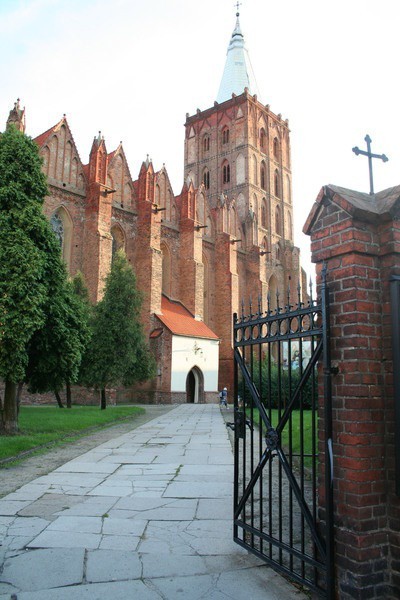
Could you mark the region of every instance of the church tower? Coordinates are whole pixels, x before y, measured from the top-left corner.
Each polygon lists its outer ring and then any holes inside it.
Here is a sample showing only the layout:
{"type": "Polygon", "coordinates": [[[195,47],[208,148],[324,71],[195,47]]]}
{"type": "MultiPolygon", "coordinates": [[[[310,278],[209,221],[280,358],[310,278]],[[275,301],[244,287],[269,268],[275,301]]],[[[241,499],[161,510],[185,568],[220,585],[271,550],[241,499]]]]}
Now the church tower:
{"type": "Polygon", "coordinates": [[[234,198],[239,222],[238,235],[246,238],[246,246],[255,245],[271,253],[270,259],[279,262],[286,243],[293,244],[293,210],[291,192],[290,133],[288,121],[273,113],[268,105],[262,105],[254,91],[256,86],[237,13],[237,20],[228,49],[226,63],[218,95],[218,99],[210,109],[198,112],[193,116],[187,115],[185,147],[185,178],[189,177],[197,188],[203,182],[212,206],[216,207],[219,197],[234,198]],[[255,229],[243,231],[248,214],[254,215],[255,229]]]}
{"type": "Polygon", "coordinates": [[[14,108],[10,111],[6,126],[7,128],[11,125],[17,128],[20,132],[25,133],[25,108],[21,109],[20,104],[20,99],[18,98],[14,104],[14,108]]]}
{"type": "Polygon", "coordinates": [[[191,116],[187,114],[185,126],[185,147],[184,162],[185,180],[191,180],[195,188],[203,186],[216,221],[215,256],[219,257],[214,266],[216,293],[221,284],[220,296],[225,298],[220,307],[217,300],[210,315],[210,324],[221,339],[220,370],[220,385],[233,380],[230,371],[232,352],[232,326],[231,319],[224,322],[223,313],[239,312],[241,300],[259,294],[266,310],[268,296],[271,310],[276,309],[278,289],[287,294],[288,287],[294,302],[297,292],[297,283],[303,279],[299,261],[299,252],[293,242],[293,214],[290,151],[290,133],[288,121],[271,111],[269,105],[262,104],[258,98],[256,83],[237,13],[235,26],[229,43],[224,71],[214,106],[191,116]]]}

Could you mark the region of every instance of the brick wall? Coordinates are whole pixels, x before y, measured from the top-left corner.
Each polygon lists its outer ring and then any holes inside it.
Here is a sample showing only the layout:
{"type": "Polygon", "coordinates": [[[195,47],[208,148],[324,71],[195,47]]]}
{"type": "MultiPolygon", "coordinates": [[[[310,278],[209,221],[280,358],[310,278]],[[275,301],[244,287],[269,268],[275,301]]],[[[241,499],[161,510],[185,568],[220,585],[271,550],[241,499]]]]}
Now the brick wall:
{"type": "Polygon", "coordinates": [[[397,219],[400,212],[396,199],[384,192],[373,197],[330,186],[321,190],[304,229],[311,237],[312,260],[316,263],[318,280],[322,265],[326,263],[331,305],[331,347],[332,363],[339,368],[332,382],[333,419],[335,532],[337,595],[340,599],[399,598],[400,591],[400,498],[395,495],[394,446],[394,404],[389,283],[390,275],[400,273],[400,233],[397,219]]]}

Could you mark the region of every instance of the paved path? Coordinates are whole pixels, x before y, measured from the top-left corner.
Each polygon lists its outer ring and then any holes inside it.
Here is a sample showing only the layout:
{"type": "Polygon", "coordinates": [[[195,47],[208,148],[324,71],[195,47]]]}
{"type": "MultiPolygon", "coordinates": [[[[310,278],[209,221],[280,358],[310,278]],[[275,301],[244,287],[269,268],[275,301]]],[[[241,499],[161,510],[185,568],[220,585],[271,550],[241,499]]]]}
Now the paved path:
{"type": "Polygon", "coordinates": [[[215,405],[182,405],[132,431],[108,441],[0,499],[0,565],[0,598],[10,599],[13,593],[20,600],[180,600],[298,600],[306,597],[232,541],[232,451],[220,409],[215,405]]]}

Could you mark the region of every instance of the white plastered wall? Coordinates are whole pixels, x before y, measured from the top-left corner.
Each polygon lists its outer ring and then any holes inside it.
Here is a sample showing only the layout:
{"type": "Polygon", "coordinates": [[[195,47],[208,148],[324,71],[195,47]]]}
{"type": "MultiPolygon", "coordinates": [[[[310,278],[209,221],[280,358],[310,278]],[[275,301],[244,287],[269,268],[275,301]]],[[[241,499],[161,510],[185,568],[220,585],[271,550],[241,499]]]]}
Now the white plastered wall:
{"type": "Polygon", "coordinates": [[[193,367],[197,367],[202,371],[204,379],[204,392],[213,392],[218,390],[218,372],[219,350],[219,341],[180,336],[172,336],[172,357],[171,392],[185,392],[187,375],[193,367]]]}

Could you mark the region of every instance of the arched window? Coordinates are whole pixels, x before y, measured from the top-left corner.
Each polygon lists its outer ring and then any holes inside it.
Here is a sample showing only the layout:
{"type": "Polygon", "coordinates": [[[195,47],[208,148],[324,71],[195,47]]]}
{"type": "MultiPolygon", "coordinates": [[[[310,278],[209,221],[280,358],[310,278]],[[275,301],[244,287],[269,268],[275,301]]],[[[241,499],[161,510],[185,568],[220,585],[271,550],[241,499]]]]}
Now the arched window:
{"type": "Polygon", "coordinates": [[[279,142],[277,137],[275,137],[273,141],[273,155],[275,160],[279,160],[280,151],[279,146],[279,142]]]}
{"type": "Polygon", "coordinates": [[[224,145],[229,143],[229,130],[226,126],[222,131],[222,144],[224,145]]]}
{"type": "Polygon", "coordinates": [[[290,167],[290,150],[289,141],[287,141],[286,146],[286,164],[289,169],[290,167]]]}
{"type": "Polygon", "coordinates": [[[171,255],[168,247],[163,243],[160,248],[162,253],[162,293],[166,294],[167,296],[171,296],[171,272],[172,268],[171,261],[171,255]]]}
{"type": "Polygon", "coordinates": [[[292,217],[290,212],[288,210],[287,215],[287,239],[291,240],[292,238],[292,217]]]}
{"type": "Polygon", "coordinates": [[[260,133],[260,147],[261,151],[265,152],[266,144],[266,138],[265,129],[263,128],[261,128],[260,133]]]}
{"type": "Polygon", "coordinates": [[[261,226],[266,229],[268,228],[268,220],[267,205],[266,200],[264,197],[262,201],[261,212],[261,226]]]}
{"type": "Polygon", "coordinates": [[[236,159],[236,185],[239,185],[245,183],[246,175],[246,163],[245,158],[243,154],[239,154],[236,159]]]}
{"type": "Polygon", "coordinates": [[[206,167],[203,172],[203,181],[204,187],[208,190],[210,186],[210,173],[208,169],[206,167]]]}
{"type": "Polygon", "coordinates": [[[70,217],[64,207],[59,207],[53,214],[50,219],[50,225],[60,245],[62,257],[67,266],[68,272],[70,269],[73,225],[70,217]]]}
{"type": "Polygon", "coordinates": [[[261,187],[262,189],[266,189],[266,168],[265,163],[263,160],[260,167],[260,181],[261,187]]]}
{"type": "Polygon", "coordinates": [[[279,198],[281,197],[280,190],[280,180],[279,171],[277,170],[275,170],[274,177],[274,192],[275,196],[279,198]]]}
{"type": "Polygon", "coordinates": [[[207,134],[205,134],[203,138],[203,152],[208,152],[210,149],[210,136],[207,134]]]}
{"type": "Polygon", "coordinates": [[[156,183],[155,190],[154,201],[157,206],[160,206],[161,201],[161,197],[160,186],[157,184],[156,183]]]}
{"type": "Polygon", "coordinates": [[[50,223],[53,230],[62,250],[64,243],[64,225],[62,220],[58,211],[56,211],[51,218],[50,223]]]}
{"type": "Polygon", "coordinates": [[[258,172],[257,159],[255,155],[253,155],[253,174],[254,184],[257,185],[257,181],[258,177],[257,178],[258,172]]]}
{"type": "Polygon", "coordinates": [[[230,167],[229,163],[225,162],[223,165],[223,184],[226,184],[230,182],[230,167]]]}
{"type": "Polygon", "coordinates": [[[286,175],[286,200],[289,202],[291,202],[291,183],[289,175],[286,175]]]}
{"type": "Polygon", "coordinates": [[[275,232],[277,235],[281,235],[282,228],[281,225],[281,211],[279,206],[276,206],[275,211],[275,232]]]}

